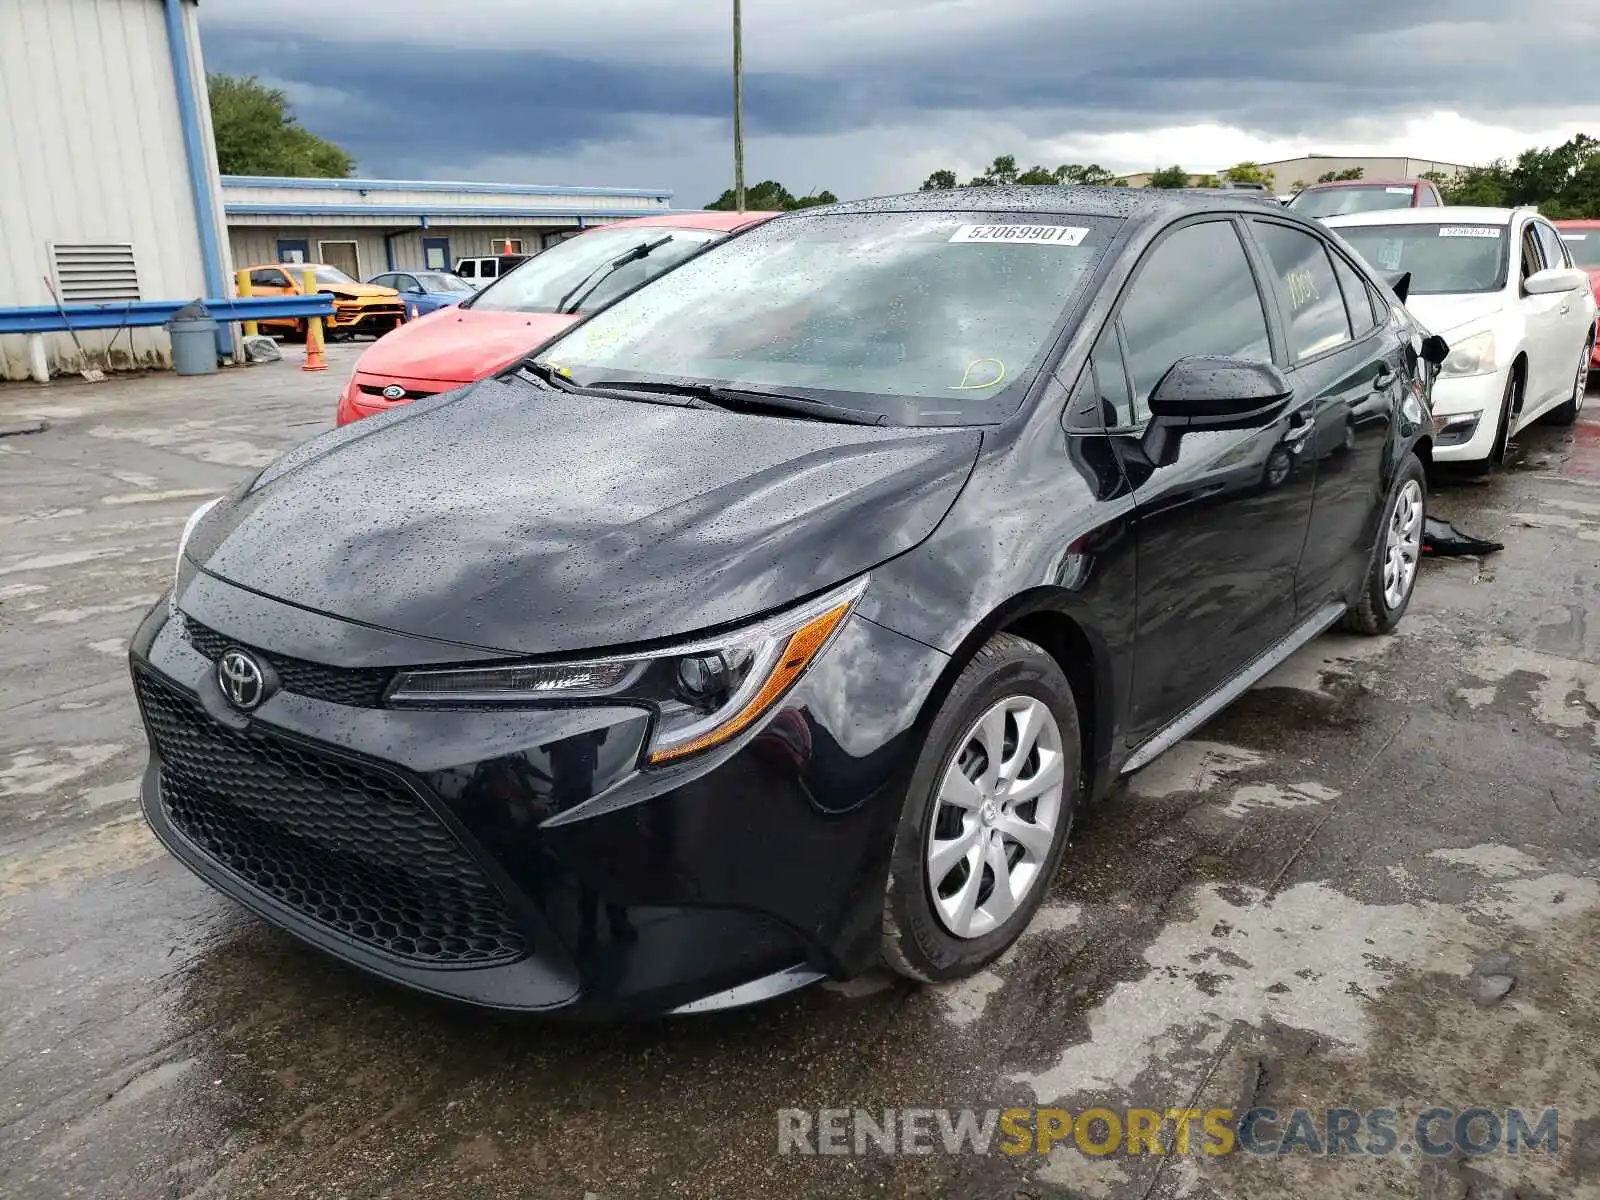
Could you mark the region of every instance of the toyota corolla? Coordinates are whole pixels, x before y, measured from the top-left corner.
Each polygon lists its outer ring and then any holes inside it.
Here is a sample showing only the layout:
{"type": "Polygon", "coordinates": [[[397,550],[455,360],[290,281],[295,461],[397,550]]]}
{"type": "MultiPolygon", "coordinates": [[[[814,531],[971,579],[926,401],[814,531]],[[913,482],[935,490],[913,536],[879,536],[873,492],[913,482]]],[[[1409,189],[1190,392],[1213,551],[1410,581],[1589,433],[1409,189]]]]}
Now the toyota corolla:
{"type": "Polygon", "coordinates": [[[915,980],[947,980],[976,972],[1018,938],[1047,894],[1082,806],[1188,734],[1296,648],[1333,624],[1381,635],[1403,617],[1417,576],[1431,427],[1427,390],[1444,345],[1417,333],[1385,286],[1318,225],[1237,196],[1036,187],[923,194],[793,213],[730,239],[585,320],[508,373],[318,437],[196,513],[183,533],[174,588],[146,617],[131,645],[132,674],[152,748],[141,803],[160,840],[199,876],[272,922],[356,966],[418,989],[486,1006],[591,1016],[727,1008],[884,963],[915,980]]]}

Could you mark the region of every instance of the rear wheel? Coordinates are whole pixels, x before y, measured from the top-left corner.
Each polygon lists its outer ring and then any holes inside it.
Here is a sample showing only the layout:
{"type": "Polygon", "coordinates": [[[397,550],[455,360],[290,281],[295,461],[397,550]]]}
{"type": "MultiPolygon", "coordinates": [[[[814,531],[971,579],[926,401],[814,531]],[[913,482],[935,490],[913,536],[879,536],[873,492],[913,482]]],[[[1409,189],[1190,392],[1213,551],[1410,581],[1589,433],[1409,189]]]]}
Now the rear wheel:
{"type": "Polygon", "coordinates": [[[1595,343],[1594,335],[1592,333],[1584,346],[1577,371],[1573,392],[1569,399],[1548,413],[1545,419],[1550,424],[1560,426],[1569,426],[1575,422],[1584,405],[1595,343]]]}
{"type": "Polygon", "coordinates": [[[1344,627],[1350,631],[1374,636],[1391,632],[1405,613],[1414,590],[1420,560],[1426,507],[1426,479],[1422,463],[1413,455],[1408,455],[1390,490],[1366,579],[1358,602],[1344,617],[1344,627]]]}
{"type": "Polygon", "coordinates": [[[1054,659],[1035,643],[1003,633],[988,641],[962,672],[932,723],[908,787],[893,854],[882,923],[882,957],[895,972],[926,983],[971,975],[1005,951],[1025,929],[1044,897],[1065,849],[1080,790],[1080,737],[1077,712],[1070,684],[1054,659]]]}

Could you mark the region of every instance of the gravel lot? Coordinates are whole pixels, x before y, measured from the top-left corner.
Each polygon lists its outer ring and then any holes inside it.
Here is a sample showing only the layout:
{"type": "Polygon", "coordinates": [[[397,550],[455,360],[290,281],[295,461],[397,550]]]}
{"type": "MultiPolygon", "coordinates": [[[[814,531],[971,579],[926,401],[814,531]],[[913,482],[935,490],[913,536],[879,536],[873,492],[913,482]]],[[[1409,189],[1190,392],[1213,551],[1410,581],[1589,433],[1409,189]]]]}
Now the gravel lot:
{"type": "Polygon", "coordinates": [[[146,830],[133,799],[145,752],[124,663],[127,636],[169,579],[177,532],[192,507],[331,423],[334,398],[360,347],[335,346],[323,376],[283,363],[197,380],[164,376],[0,388],[0,425],[43,419],[48,430],[0,438],[0,1196],[204,1196],[827,1197],[858,1194],[975,1197],[1575,1197],[1600,1192],[1600,586],[1600,401],[1577,428],[1526,434],[1515,467],[1479,484],[1439,480],[1434,507],[1508,547],[1490,559],[1429,562],[1401,632],[1384,641],[1324,637],[1088,817],[1035,929],[991,971],[956,986],[918,989],[877,977],[821,987],[752,1011],[607,1029],[542,1024],[447,1007],[369,981],[249,917],[170,860],[146,830]],[[779,1155],[779,1109],[1060,1106],[1075,1112],[1096,1104],[1155,1108],[1558,1108],[1559,1152],[1475,1158],[1084,1154],[1069,1143],[1044,1155],[779,1155]]]}

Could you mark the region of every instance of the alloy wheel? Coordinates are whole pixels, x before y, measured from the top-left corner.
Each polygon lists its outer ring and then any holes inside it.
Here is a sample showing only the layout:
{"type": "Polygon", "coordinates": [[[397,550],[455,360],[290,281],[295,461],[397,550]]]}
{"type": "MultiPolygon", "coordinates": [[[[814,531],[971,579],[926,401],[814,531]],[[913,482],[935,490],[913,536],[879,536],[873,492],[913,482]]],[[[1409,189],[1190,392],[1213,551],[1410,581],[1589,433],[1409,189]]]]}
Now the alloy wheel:
{"type": "Polygon", "coordinates": [[[1407,480],[1402,486],[1388,524],[1385,540],[1385,560],[1383,572],[1384,602],[1391,611],[1398,609],[1405,601],[1414,581],[1420,556],[1424,513],[1424,504],[1421,487],[1415,480],[1407,480]]]}
{"type": "Polygon", "coordinates": [[[1592,340],[1585,345],[1581,356],[1575,383],[1573,402],[1575,410],[1581,411],[1584,406],[1592,358],[1594,351],[1594,343],[1592,340]]]}
{"type": "Polygon", "coordinates": [[[1066,785],[1060,726],[1048,706],[1032,696],[1014,695],[995,703],[968,729],[943,773],[929,829],[925,854],[928,884],[940,923],[956,938],[973,939],[995,931],[1021,906],[1040,883],[1055,840],[1066,785]]]}

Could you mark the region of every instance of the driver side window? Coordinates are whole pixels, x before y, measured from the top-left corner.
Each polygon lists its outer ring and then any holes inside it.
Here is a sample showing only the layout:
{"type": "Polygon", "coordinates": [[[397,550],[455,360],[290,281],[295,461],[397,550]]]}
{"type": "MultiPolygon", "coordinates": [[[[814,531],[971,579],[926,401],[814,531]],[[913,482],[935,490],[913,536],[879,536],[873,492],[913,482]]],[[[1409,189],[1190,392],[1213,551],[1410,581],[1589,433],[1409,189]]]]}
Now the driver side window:
{"type": "Polygon", "coordinates": [[[1194,355],[1220,355],[1271,362],[1272,354],[1264,306],[1248,259],[1232,220],[1217,220],[1184,226],[1161,242],[1142,264],[1119,318],[1126,342],[1135,420],[1148,420],[1148,397],[1178,359],[1194,355]]]}

